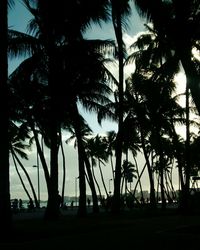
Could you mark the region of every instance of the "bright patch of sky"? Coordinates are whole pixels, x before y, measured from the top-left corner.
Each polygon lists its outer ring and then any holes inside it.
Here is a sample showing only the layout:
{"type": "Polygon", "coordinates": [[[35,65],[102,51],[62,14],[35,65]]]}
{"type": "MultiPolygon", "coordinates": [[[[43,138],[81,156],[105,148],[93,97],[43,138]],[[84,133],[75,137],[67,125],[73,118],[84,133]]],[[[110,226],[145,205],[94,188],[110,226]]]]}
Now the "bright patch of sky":
{"type": "MultiPolygon", "coordinates": [[[[131,7],[132,13],[127,22],[128,24],[127,28],[124,32],[123,36],[123,40],[126,45],[127,49],[135,42],[141,32],[144,32],[145,28],[144,25],[145,21],[140,18],[135,8],[134,9],[134,5],[131,1],[131,7]]],[[[98,24],[91,26],[85,34],[86,39],[102,39],[115,40],[115,35],[113,27],[112,22],[108,22],[110,23],[102,23],[100,27],[98,24]]],[[[85,111],[81,111],[88,123],[93,129],[94,133],[102,133],[106,131],[114,130],[117,131],[117,124],[113,122],[107,121],[103,121],[101,126],[98,124],[96,115],[94,114],[89,114],[85,111]]],[[[118,65],[116,61],[115,63],[111,63],[107,65],[107,67],[117,80],[118,78],[118,65]]],[[[134,64],[130,64],[125,66],[124,71],[124,78],[126,79],[130,74],[134,72],[135,68],[134,64]]]]}
{"type": "MultiPolygon", "coordinates": [[[[9,8],[8,19],[8,25],[9,29],[16,30],[22,32],[26,32],[26,28],[29,21],[32,17],[31,15],[22,3],[23,2],[19,0],[15,0],[14,3],[15,3],[13,7],[10,10],[9,8]]],[[[12,58],[9,62],[9,69],[8,67],[9,74],[13,72],[18,65],[19,65],[22,60],[22,58],[12,58]]]]}

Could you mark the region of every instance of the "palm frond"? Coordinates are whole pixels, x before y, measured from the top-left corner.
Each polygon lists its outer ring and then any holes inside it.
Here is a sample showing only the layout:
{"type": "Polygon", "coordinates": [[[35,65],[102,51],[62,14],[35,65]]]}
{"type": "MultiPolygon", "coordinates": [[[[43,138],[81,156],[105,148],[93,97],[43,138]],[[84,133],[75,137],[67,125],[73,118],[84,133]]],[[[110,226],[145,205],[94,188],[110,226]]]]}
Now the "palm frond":
{"type": "Polygon", "coordinates": [[[11,30],[8,30],[8,53],[11,58],[16,57],[24,57],[31,56],[34,52],[38,50],[38,40],[35,38],[31,36],[21,32],[13,30],[9,29],[11,30]]]}

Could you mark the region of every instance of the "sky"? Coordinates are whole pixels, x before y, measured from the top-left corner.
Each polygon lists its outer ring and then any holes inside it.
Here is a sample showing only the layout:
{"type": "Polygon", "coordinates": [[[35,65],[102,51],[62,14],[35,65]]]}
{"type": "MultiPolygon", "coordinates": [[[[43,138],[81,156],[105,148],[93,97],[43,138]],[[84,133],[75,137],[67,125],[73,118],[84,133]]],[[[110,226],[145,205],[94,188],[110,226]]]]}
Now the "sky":
{"type": "MultiPolygon", "coordinates": [[[[66,172],[67,176],[65,192],[65,196],[75,196],[75,190],[77,187],[78,168],[77,153],[74,148],[73,144],[67,145],[64,142],[64,149],[66,153],[66,172]]],[[[26,24],[30,18],[30,15],[19,0],[16,0],[15,6],[9,13],[9,18],[8,22],[10,28],[24,32],[26,31],[26,24]]],[[[144,26],[145,20],[140,19],[133,5],[132,7],[133,12],[130,19],[129,29],[125,32],[123,38],[127,46],[131,45],[139,34],[144,31],[144,26]]],[[[95,25],[90,28],[85,35],[89,39],[114,39],[114,32],[111,24],[102,24],[102,26],[95,25]]],[[[107,121],[102,123],[102,127],[98,125],[96,117],[94,114],[88,114],[81,111],[90,126],[93,129],[94,133],[105,133],[105,131],[116,130],[117,132],[117,124],[112,123],[107,121]]],[[[23,189],[19,179],[13,165],[13,163],[10,159],[11,167],[10,181],[11,185],[11,198],[17,198],[28,199],[23,189]]],[[[23,163],[29,173],[37,192],[37,188],[38,184],[37,179],[37,168],[34,168],[33,165],[37,165],[36,156],[36,150],[33,146],[32,151],[28,152],[29,158],[28,162],[23,160],[23,163]]],[[[110,167],[107,165],[102,167],[103,171],[107,188],[111,187],[111,192],[113,192],[113,186],[112,175],[110,167]]],[[[41,164],[39,164],[40,182],[40,187],[41,191],[40,196],[42,200],[47,200],[47,194],[45,184],[43,171],[41,168],[41,164]]],[[[18,58],[17,60],[9,60],[9,74],[17,67],[17,65],[21,62],[18,58]]],[[[145,172],[142,180],[144,184],[144,190],[147,190],[149,187],[147,180],[147,173],[145,172]]],[[[138,156],[138,162],[140,170],[144,167],[144,160],[142,156],[138,156]]],[[[126,68],[126,72],[133,71],[133,65],[131,65],[126,68]]],[[[47,162],[49,162],[49,153],[47,150],[45,154],[47,162]]],[[[62,159],[60,154],[59,157],[60,168],[62,169],[62,159]]],[[[96,167],[95,172],[99,179],[99,171],[96,167]]],[[[59,177],[59,183],[62,183],[62,173],[59,177]]],[[[24,175],[24,180],[27,184],[27,188],[30,190],[27,182],[24,175]]],[[[87,193],[90,194],[89,188],[87,186],[87,193]]],[[[114,73],[117,73],[116,68],[113,68],[114,73]]],[[[64,135],[63,141],[67,138],[67,135],[64,135]]],[[[61,184],[59,189],[61,193],[61,184]]]]}

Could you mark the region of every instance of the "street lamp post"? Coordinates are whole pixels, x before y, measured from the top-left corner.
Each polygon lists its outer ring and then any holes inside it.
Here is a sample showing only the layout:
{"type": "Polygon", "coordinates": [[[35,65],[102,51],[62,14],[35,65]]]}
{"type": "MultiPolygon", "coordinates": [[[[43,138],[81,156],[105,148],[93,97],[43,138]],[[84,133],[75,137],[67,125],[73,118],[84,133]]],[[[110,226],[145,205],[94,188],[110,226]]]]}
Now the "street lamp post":
{"type": "Polygon", "coordinates": [[[75,177],[75,203],[76,207],[78,202],[77,201],[77,181],[79,177],[75,177]]]}

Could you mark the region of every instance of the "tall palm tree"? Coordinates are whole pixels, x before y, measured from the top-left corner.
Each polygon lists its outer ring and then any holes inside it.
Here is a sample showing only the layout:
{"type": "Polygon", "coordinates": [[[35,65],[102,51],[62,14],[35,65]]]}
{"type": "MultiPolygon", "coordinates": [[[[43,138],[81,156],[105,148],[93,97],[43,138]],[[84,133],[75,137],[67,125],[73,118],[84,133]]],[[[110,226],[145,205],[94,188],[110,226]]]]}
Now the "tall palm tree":
{"type": "Polygon", "coordinates": [[[111,0],[111,11],[112,21],[115,33],[117,44],[117,54],[119,66],[119,73],[118,94],[118,101],[117,99],[118,105],[117,113],[118,119],[118,130],[116,140],[116,160],[115,171],[114,188],[114,192],[112,206],[112,210],[115,214],[120,212],[120,192],[121,178],[122,156],[122,140],[123,122],[123,118],[124,112],[123,114],[124,92],[124,51],[123,32],[124,24],[125,26],[127,16],[130,14],[130,9],[129,0],[123,1],[115,0],[111,0]]]}
{"type": "MultiPolygon", "coordinates": [[[[99,22],[100,18],[107,20],[106,7],[108,1],[102,1],[94,2],[90,0],[86,1],[64,1],[60,1],[59,5],[55,5],[47,1],[39,1],[24,0],[24,2],[35,18],[31,23],[30,28],[37,28],[38,33],[37,33],[42,40],[45,52],[48,59],[48,82],[50,97],[51,123],[50,130],[51,152],[50,187],[51,185],[51,190],[49,200],[46,212],[46,217],[49,218],[58,216],[58,209],[55,204],[56,204],[55,200],[57,195],[58,179],[58,159],[57,130],[59,126],[59,120],[60,118],[57,111],[60,110],[59,99],[63,92],[59,90],[63,87],[63,81],[60,75],[60,67],[63,62],[58,53],[57,47],[59,44],[66,45],[69,47],[78,41],[82,39],[82,35],[86,28],[90,25],[91,21],[99,22]],[[74,12],[78,13],[79,19],[75,19],[74,12]],[[55,13],[60,17],[55,19],[55,13]]],[[[83,177],[80,176],[79,180],[84,187],[84,182],[83,177]]],[[[82,164],[81,171],[83,174],[84,170],[84,164],[82,164]]],[[[65,81],[70,82],[66,77],[65,76],[65,81]]],[[[72,50],[68,50],[72,54],[72,50]]],[[[72,107],[76,110],[75,106],[72,107]]]]}
{"type": "Polygon", "coordinates": [[[126,123],[129,124],[129,128],[131,127],[138,131],[138,132],[140,139],[141,145],[146,163],[147,168],[149,177],[150,189],[150,203],[152,208],[156,207],[155,193],[154,182],[153,173],[150,159],[151,151],[149,139],[148,140],[149,136],[150,122],[148,116],[146,113],[146,108],[142,93],[137,88],[137,86],[140,86],[140,80],[141,82],[140,76],[138,73],[134,73],[131,77],[127,79],[126,86],[126,90],[125,95],[127,103],[127,112],[128,114],[126,119],[126,123]]]}
{"type": "Polygon", "coordinates": [[[2,228],[2,232],[8,233],[11,226],[12,221],[10,201],[10,193],[9,170],[9,138],[8,134],[9,120],[9,112],[7,84],[8,74],[8,60],[7,56],[8,40],[8,32],[7,34],[8,26],[7,14],[8,8],[8,3],[12,1],[1,1],[0,6],[0,30],[3,38],[0,43],[0,69],[1,67],[0,76],[0,110],[2,118],[2,122],[0,124],[0,128],[1,138],[2,142],[0,148],[0,157],[1,161],[0,172],[0,217],[2,228]]]}

